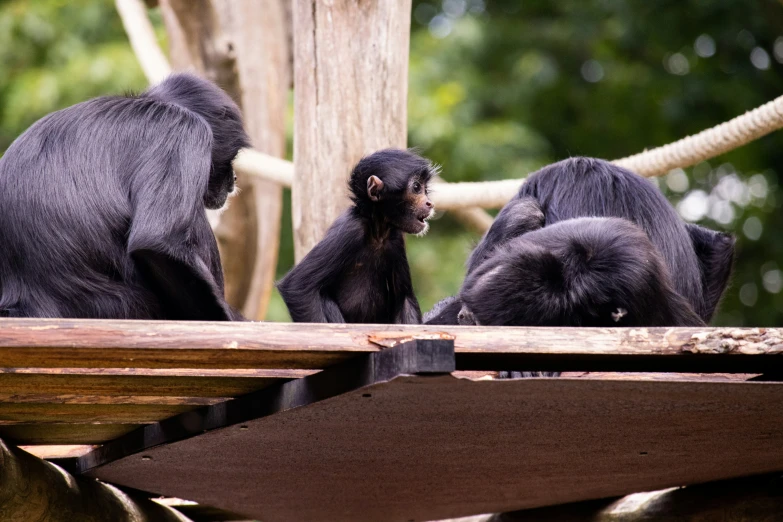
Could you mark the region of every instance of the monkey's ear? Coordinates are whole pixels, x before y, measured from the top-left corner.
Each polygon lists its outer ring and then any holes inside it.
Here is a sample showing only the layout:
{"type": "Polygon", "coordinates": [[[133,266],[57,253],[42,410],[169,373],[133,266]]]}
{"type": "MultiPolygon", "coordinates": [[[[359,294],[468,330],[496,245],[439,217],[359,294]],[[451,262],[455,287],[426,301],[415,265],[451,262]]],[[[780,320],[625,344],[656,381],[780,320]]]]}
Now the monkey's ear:
{"type": "Polygon", "coordinates": [[[382,181],[378,177],[373,175],[368,178],[367,185],[367,192],[368,196],[371,200],[376,202],[380,200],[380,195],[384,185],[382,181]]]}

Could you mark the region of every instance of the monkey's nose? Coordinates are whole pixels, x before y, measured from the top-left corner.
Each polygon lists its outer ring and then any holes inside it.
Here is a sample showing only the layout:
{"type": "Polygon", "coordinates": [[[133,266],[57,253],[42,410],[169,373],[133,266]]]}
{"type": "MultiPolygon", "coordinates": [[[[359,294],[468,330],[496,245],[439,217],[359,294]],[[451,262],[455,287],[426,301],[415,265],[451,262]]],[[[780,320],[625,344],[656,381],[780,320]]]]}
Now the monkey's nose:
{"type": "Polygon", "coordinates": [[[427,208],[431,208],[433,207],[433,203],[429,200],[426,200],[425,205],[427,208]]]}

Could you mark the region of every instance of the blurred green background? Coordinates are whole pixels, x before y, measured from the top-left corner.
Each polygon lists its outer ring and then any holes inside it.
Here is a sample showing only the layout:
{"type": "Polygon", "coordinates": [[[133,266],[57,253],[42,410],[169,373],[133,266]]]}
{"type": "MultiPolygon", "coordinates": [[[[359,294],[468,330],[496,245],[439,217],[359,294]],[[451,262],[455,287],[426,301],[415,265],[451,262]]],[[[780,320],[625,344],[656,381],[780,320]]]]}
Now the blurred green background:
{"type": "MultiPolygon", "coordinates": [[[[409,143],[443,166],[444,180],[471,181],[521,177],[546,164],[575,154],[613,159],[661,145],[732,118],[783,94],[783,1],[694,0],[633,2],[615,0],[516,1],[512,0],[413,1],[409,101],[409,143]]],[[[0,1],[0,152],[37,119],[52,111],[98,95],[144,89],[145,84],[111,0],[0,1]]],[[[714,323],[718,325],[783,325],[783,217],[778,209],[782,196],[779,179],[783,174],[783,133],[776,133],[714,160],[658,178],[657,184],[685,218],[712,228],[731,231],[738,237],[738,258],[733,281],[714,323]]],[[[407,241],[414,282],[423,310],[459,289],[465,257],[479,238],[446,216],[433,222],[429,235],[407,241]]],[[[281,276],[293,262],[289,208],[286,202],[279,268],[281,276]]],[[[269,320],[288,320],[283,303],[276,294],[269,315],[269,320]]],[[[156,11],[151,16],[165,39],[156,11]]]]}

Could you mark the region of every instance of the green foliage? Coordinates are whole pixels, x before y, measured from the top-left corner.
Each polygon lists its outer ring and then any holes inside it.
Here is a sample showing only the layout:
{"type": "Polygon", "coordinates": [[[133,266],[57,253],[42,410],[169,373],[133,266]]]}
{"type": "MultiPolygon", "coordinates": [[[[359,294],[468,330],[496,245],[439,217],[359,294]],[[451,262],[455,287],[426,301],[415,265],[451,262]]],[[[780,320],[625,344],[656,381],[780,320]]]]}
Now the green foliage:
{"type": "MultiPolygon", "coordinates": [[[[727,120],[783,93],[783,5],[778,1],[699,0],[635,2],[616,0],[426,0],[414,0],[411,42],[409,105],[409,143],[443,165],[443,178],[450,181],[474,181],[521,177],[547,163],[575,154],[616,158],[670,142],[727,120]]],[[[13,0],[0,3],[0,151],[43,114],[94,96],[144,89],[145,84],[111,0],[13,0]]],[[[783,133],[777,133],[716,159],[660,178],[656,183],[685,216],[713,228],[729,230],[738,236],[739,250],[735,279],[715,324],[750,325],[783,325],[783,247],[780,178],[783,174],[783,133]]],[[[455,292],[461,283],[464,259],[478,238],[446,216],[433,222],[429,236],[407,241],[415,285],[424,311],[440,298],[455,292]]],[[[285,204],[279,268],[280,275],[294,263],[289,201],[285,204]]],[[[284,305],[276,292],[268,318],[287,321],[284,305]]]]}
{"type": "Polygon", "coordinates": [[[0,4],[0,150],[5,150],[16,137],[36,120],[50,112],[99,95],[143,89],[145,82],[111,1],[70,1],[55,0],[35,1],[14,0],[0,4]]]}

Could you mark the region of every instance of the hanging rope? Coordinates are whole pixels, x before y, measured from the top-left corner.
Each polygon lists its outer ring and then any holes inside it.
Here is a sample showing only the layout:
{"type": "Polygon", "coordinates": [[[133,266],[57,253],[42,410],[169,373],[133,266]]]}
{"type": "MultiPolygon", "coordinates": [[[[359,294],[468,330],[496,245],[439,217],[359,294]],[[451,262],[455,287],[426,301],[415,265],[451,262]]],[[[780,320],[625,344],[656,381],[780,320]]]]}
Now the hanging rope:
{"type": "Polygon", "coordinates": [[[783,127],[783,95],[755,109],[722,124],[664,146],[614,161],[614,163],[647,177],[663,175],[673,168],[690,166],[733,150],[783,127]]]}

